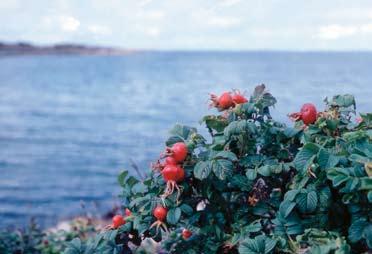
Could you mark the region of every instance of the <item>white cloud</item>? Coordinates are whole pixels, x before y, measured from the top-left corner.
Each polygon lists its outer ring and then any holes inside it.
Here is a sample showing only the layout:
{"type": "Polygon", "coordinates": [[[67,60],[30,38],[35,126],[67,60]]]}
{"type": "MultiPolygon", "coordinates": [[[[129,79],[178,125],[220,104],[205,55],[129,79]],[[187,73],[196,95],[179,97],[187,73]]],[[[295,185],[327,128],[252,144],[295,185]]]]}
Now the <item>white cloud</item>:
{"type": "Polygon", "coordinates": [[[324,26],[319,28],[318,34],[315,36],[321,39],[327,40],[331,40],[338,39],[343,37],[347,37],[353,35],[358,32],[358,27],[354,26],[344,26],[336,24],[332,25],[330,25],[324,26]]]}
{"type": "Polygon", "coordinates": [[[360,9],[362,8],[350,8],[346,9],[339,9],[331,10],[327,15],[327,17],[333,19],[348,20],[352,20],[371,19],[372,17],[372,9],[368,8],[360,9]]]}
{"type": "Polygon", "coordinates": [[[0,3],[0,10],[7,10],[7,11],[16,9],[20,7],[21,5],[19,1],[17,0],[1,0],[0,3]]]}
{"type": "Polygon", "coordinates": [[[365,34],[372,33],[372,23],[366,23],[368,24],[354,25],[340,25],[336,24],[320,27],[318,33],[315,37],[325,40],[333,40],[341,38],[346,37],[365,34]]]}
{"type": "Polygon", "coordinates": [[[141,6],[142,7],[147,5],[151,3],[152,2],[154,1],[152,0],[143,0],[139,2],[139,6],[141,6]]]}
{"type": "Polygon", "coordinates": [[[162,11],[158,10],[150,10],[146,11],[142,10],[137,13],[137,18],[144,19],[148,19],[157,20],[162,19],[165,15],[166,14],[162,11]]]}
{"type": "Polygon", "coordinates": [[[77,30],[78,29],[80,25],[80,21],[75,18],[71,16],[60,16],[59,19],[61,29],[64,31],[72,32],[77,30]]]}
{"type": "Polygon", "coordinates": [[[59,15],[55,16],[47,16],[42,19],[42,24],[48,28],[53,29],[57,28],[63,31],[68,32],[72,32],[77,31],[80,26],[80,21],[77,19],[71,16],[59,15]]]}
{"type": "Polygon", "coordinates": [[[365,24],[360,27],[361,32],[366,33],[372,33],[372,23],[368,24],[365,24]]]}
{"type": "Polygon", "coordinates": [[[205,9],[200,9],[195,11],[192,14],[192,18],[194,19],[197,24],[201,26],[206,25],[210,27],[223,28],[228,28],[232,27],[237,26],[242,22],[239,18],[230,16],[224,16],[216,14],[216,12],[212,9],[207,10],[205,9]]]}
{"type": "Polygon", "coordinates": [[[89,31],[94,34],[99,35],[108,35],[112,34],[112,32],[110,28],[106,26],[98,25],[91,25],[87,27],[88,31],[89,31]]]}
{"type": "Polygon", "coordinates": [[[147,35],[152,37],[156,37],[160,35],[160,29],[156,27],[149,27],[145,29],[146,36],[147,35]]]}
{"type": "Polygon", "coordinates": [[[225,0],[220,3],[221,6],[229,7],[240,3],[242,0],[225,0]]]}
{"type": "Polygon", "coordinates": [[[240,24],[240,20],[238,18],[225,16],[211,16],[206,20],[206,24],[216,27],[225,28],[232,27],[240,24]]]}

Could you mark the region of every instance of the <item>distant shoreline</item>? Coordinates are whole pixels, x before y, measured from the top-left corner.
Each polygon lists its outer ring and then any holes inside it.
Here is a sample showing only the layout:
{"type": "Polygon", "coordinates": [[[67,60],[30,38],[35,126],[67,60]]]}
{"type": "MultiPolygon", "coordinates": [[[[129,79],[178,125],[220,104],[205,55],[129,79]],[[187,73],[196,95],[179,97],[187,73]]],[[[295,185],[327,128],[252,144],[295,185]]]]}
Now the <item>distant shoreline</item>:
{"type": "Polygon", "coordinates": [[[305,50],[266,49],[265,48],[259,49],[159,49],[143,48],[125,49],[117,47],[101,46],[89,45],[73,43],[58,43],[50,45],[39,45],[28,42],[11,42],[11,43],[0,41],[0,57],[3,56],[42,55],[93,55],[121,56],[136,53],[147,52],[158,53],[156,52],[169,53],[199,53],[203,54],[216,53],[216,54],[223,53],[239,54],[243,53],[262,54],[323,54],[362,54],[371,55],[372,51],[366,50],[305,50]]]}
{"type": "Polygon", "coordinates": [[[110,47],[90,46],[79,44],[73,44],[67,43],[59,44],[44,46],[39,46],[28,43],[21,42],[15,43],[6,43],[0,42],[0,56],[3,55],[51,55],[55,54],[60,55],[125,55],[130,54],[136,52],[135,50],[126,50],[118,48],[110,47]]]}

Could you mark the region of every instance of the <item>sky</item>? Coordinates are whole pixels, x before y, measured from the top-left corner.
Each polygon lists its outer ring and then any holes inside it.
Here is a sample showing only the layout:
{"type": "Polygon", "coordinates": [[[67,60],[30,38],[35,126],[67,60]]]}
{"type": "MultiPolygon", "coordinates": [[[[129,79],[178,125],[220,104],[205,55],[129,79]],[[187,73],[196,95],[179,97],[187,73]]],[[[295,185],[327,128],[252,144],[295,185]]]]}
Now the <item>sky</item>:
{"type": "Polygon", "coordinates": [[[26,41],[38,44],[50,44],[63,42],[113,46],[122,48],[172,50],[180,49],[191,50],[335,50],[372,50],[372,0],[315,0],[307,1],[283,0],[130,0],[0,0],[0,40],[5,42],[26,41]]]}

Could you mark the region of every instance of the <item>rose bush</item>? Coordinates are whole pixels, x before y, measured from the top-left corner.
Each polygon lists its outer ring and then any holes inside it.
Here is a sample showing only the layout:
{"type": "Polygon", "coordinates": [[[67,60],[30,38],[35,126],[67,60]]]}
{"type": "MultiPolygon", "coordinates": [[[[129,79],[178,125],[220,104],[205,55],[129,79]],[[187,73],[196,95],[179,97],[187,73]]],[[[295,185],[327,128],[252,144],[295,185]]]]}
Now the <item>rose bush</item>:
{"type": "MultiPolygon", "coordinates": [[[[76,238],[67,245],[61,244],[65,254],[116,253],[153,253],[137,247],[148,237],[162,244],[162,253],[184,253],[188,254],[211,253],[239,253],[243,254],[274,253],[366,253],[372,249],[372,113],[361,114],[361,119],[355,121],[355,101],[352,95],[339,95],[325,101],[325,108],[322,112],[312,104],[305,103],[299,112],[288,115],[295,121],[294,127],[289,127],[271,117],[269,108],[275,105],[276,99],[261,85],[255,88],[249,99],[237,91],[225,92],[221,96],[211,95],[212,105],[217,108],[219,114],[205,116],[201,121],[208,129],[210,136],[206,138],[199,134],[195,128],[177,125],[172,129],[164,152],[144,179],[131,176],[128,171],[123,171],[118,178],[122,191],[123,215],[115,215],[112,224],[92,238],[76,238]]],[[[16,243],[6,238],[0,239],[0,250],[5,250],[16,243]]],[[[45,251],[29,253],[55,253],[45,251]]]]}
{"type": "Polygon", "coordinates": [[[174,182],[179,190],[163,194],[168,187],[161,170],[168,164],[160,160],[145,179],[137,179],[124,170],[119,176],[123,206],[130,210],[131,214],[125,218],[126,223],[116,230],[105,231],[86,243],[75,239],[65,253],[71,254],[86,253],[132,253],[144,238],[151,238],[161,243],[164,253],[239,253],[243,254],[274,253],[362,253],[372,249],[372,113],[361,114],[361,121],[354,122],[355,101],[352,95],[340,95],[325,100],[326,108],[305,124],[302,120],[309,117],[300,114],[312,114],[317,111],[313,106],[298,113],[294,127],[288,127],[272,118],[269,110],[277,100],[261,85],[256,87],[249,100],[241,99],[241,103],[234,103],[226,92],[220,97],[212,95],[213,104],[221,113],[204,117],[201,122],[208,128],[210,137],[206,138],[200,135],[195,128],[177,125],[170,132],[171,136],[166,142],[167,150],[172,152],[172,145],[182,143],[187,145],[187,156],[181,159],[179,167],[185,171],[182,181],[174,182]],[[155,207],[165,208],[162,220],[154,217],[155,207]],[[159,226],[153,227],[157,220],[159,226]]]}

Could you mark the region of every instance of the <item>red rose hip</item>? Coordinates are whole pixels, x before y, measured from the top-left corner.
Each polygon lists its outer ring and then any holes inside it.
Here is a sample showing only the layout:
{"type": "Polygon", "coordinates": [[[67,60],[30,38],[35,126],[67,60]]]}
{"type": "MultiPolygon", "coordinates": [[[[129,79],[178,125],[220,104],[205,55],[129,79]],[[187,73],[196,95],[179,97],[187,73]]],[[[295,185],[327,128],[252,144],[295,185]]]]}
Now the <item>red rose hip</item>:
{"type": "Polygon", "coordinates": [[[301,109],[301,119],[304,123],[306,125],[312,124],[316,121],[317,117],[317,111],[315,106],[313,105],[315,104],[307,103],[303,105],[301,109]]]}
{"type": "Polygon", "coordinates": [[[191,231],[187,229],[183,229],[182,234],[183,239],[185,240],[189,239],[192,235],[192,232],[191,231]]]}
{"type": "Polygon", "coordinates": [[[122,215],[115,215],[112,219],[112,226],[115,230],[116,229],[125,224],[125,221],[122,215]]]}
{"type": "Polygon", "coordinates": [[[167,215],[168,210],[165,208],[161,206],[157,206],[154,210],[153,212],[153,216],[158,220],[160,221],[164,221],[167,215]]]}

